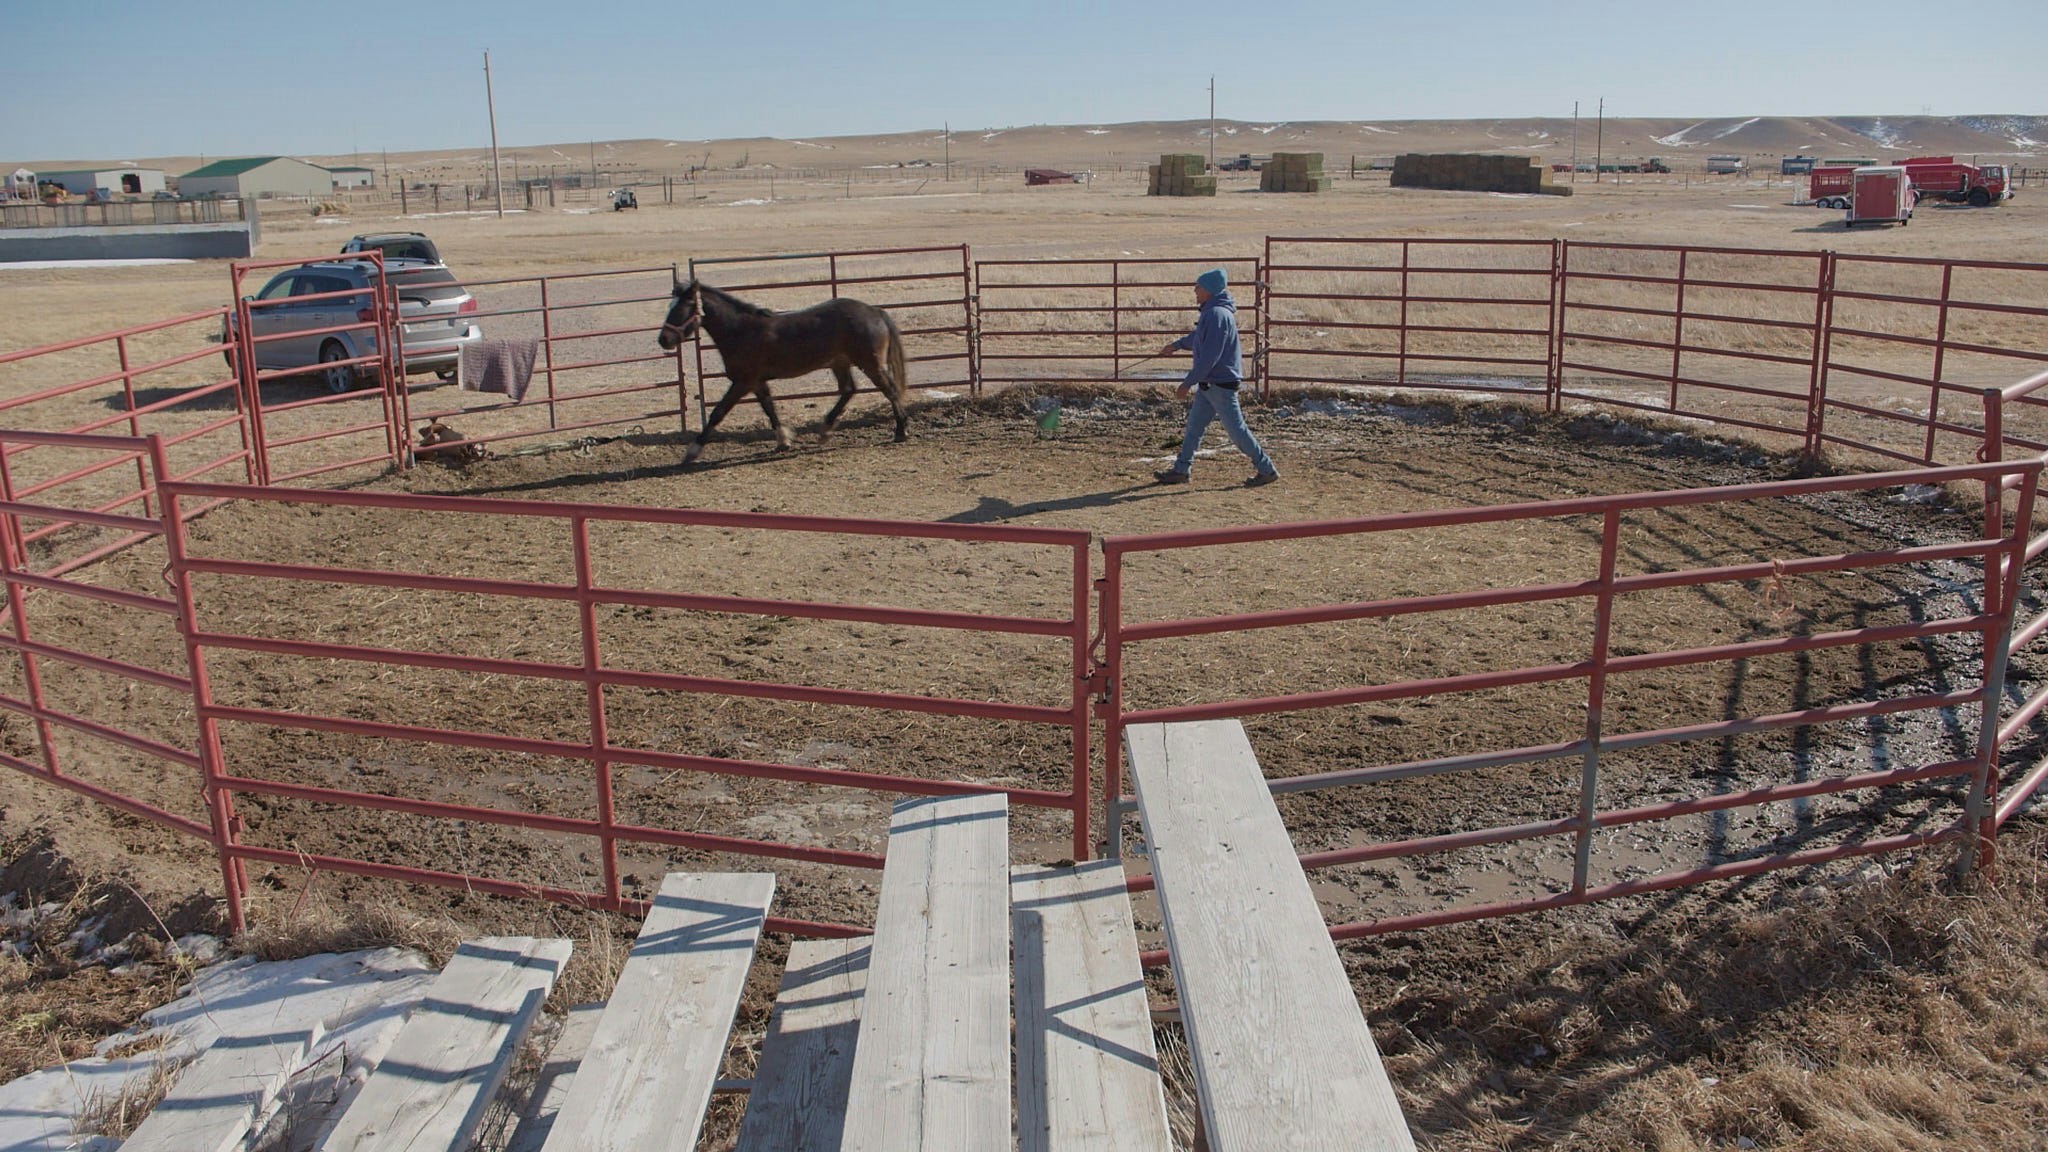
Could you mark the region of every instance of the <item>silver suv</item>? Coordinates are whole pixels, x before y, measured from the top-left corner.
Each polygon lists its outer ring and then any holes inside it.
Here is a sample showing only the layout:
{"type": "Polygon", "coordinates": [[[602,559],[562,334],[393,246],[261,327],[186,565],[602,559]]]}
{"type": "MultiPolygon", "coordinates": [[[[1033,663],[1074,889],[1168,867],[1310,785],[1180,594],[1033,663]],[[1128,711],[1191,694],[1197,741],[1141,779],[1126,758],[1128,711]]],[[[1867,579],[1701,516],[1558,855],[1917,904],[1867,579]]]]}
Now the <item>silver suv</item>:
{"type": "MultiPolygon", "coordinates": [[[[371,261],[340,260],[281,270],[257,293],[248,299],[257,368],[268,370],[319,367],[329,391],[343,392],[374,376],[362,366],[342,363],[378,354],[373,301],[378,269],[371,261]]],[[[399,340],[395,368],[399,376],[431,370],[444,380],[454,377],[462,348],[483,338],[481,328],[467,318],[478,310],[477,302],[446,267],[398,262],[386,268],[385,281],[397,304],[399,340]]],[[[223,342],[235,340],[232,316],[223,342]]]]}

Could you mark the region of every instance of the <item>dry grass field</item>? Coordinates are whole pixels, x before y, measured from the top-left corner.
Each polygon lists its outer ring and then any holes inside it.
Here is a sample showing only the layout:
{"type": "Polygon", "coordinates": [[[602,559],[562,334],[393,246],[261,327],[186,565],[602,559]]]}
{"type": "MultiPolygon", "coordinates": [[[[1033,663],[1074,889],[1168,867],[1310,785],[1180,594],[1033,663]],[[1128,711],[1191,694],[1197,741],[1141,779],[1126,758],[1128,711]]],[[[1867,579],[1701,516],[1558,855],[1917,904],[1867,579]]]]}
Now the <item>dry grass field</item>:
{"type": "MultiPolygon", "coordinates": [[[[1893,866],[1836,869],[1346,945],[1344,954],[1423,1148],[1435,1149],[2011,1149],[2048,1147],[2048,977],[2039,832],[2021,823],[1995,882],[1958,890],[1945,881],[1946,851],[1893,866]]],[[[1104,534],[1721,483],[1786,469],[1784,459],[1739,445],[1672,451],[1568,420],[1312,410],[1304,398],[1253,416],[1288,478],[1256,494],[1235,490],[1236,459],[1205,460],[1191,490],[1163,493],[1145,484],[1178,420],[1170,404],[1141,394],[1082,402],[1059,439],[1037,440],[1024,396],[920,407],[908,446],[892,446],[866,403],[834,447],[774,453],[756,410],[737,411],[701,471],[682,472],[672,432],[373,481],[381,489],[1077,527],[1104,534]]],[[[1634,178],[1556,198],[1417,191],[1342,179],[1328,196],[1259,195],[1256,173],[1229,175],[1216,199],[1148,199],[1135,177],[1040,189],[927,180],[725,182],[621,214],[575,205],[505,215],[319,217],[282,206],[264,217],[264,258],[329,253],[354,231],[428,230],[461,276],[481,280],[656,266],[718,256],[968,243],[976,258],[1246,257],[1269,236],[1480,237],[1737,247],[2048,262],[2048,203],[2026,195],[1991,211],[1925,209],[1910,228],[1846,232],[1834,213],[1791,206],[1785,181],[1634,178]]],[[[578,938],[578,966],[560,1001],[599,996],[632,925],[535,905],[259,868],[255,911],[268,952],[390,937],[444,947],[460,933],[543,930],[578,938]]],[[[0,779],[0,842],[21,883],[90,909],[138,892],[178,930],[207,923],[212,857],[134,820],[0,779]]],[[[775,679],[812,651],[839,685],[914,691],[1003,662],[1056,700],[1063,673],[1056,654],[952,647],[858,628],[688,618],[656,626],[625,612],[609,623],[643,660],[689,659],[708,674],[775,679]]],[[[620,739],[707,742],[711,753],[962,771],[991,754],[1025,783],[1051,786],[1058,754],[999,724],[948,734],[790,707],[734,708],[624,702],[620,739]]],[[[937,601],[948,578],[991,589],[1005,612],[1058,603],[1038,564],[939,547],[886,558],[832,541],[763,561],[730,537],[682,542],[649,533],[615,555],[680,587],[730,577],[744,594],[795,595],[816,579],[876,602],[937,601]],[[891,586],[896,565],[931,582],[891,586]]],[[[1144,704],[1272,688],[1278,670],[1339,684],[1388,665],[1454,675],[1526,645],[1534,658],[1581,621],[1512,617],[1441,636],[1401,629],[1242,644],[1214,652],[1165,645],[1129,684],[1144,704]]],[[[1133,604],[1152,618],[1174,613],[1184,585],[1212,577],[1232,606],[1431,589],[1461,570],[1545,575],[1564,538],[1487,539],[1441,533],[1381,558],[1282,548],[1193,573],[1162,562],[1133,604]]],[[[1410,707],[1254,726],[1253,742],[1279,774],[1537,740],[1576,704],[1532,690],[1481,697],[1459,718],[1410,707]]],[[[0,272],[1,352],[226,303],[223,264],[0,272]]],[[[545,653],[570,642],[558,619],[429,596],[393,611],[387,591],[356,586],[315,607],[288,594],[236,602],[260,628],[366,643],[545,653]]],[[[364,515],[264,515],[233,508],[198,525],[200,545],[340,565],[396,554],[540,579],[561,558],[515,528],[426,550],[424,525],[364,515]]],[[[246,807],[263,843],[466,866],[541,882],[588,882],[588,863],[544,838],[323,811],[284,801],[246,807]]],[[[504,724],[535,735],[574,729],[551,695],[511,697],[435,675],[351,680],[311,661],[222,661],[221,689],[274,704],[370,715],[402,698],[423,724],[504,724]]],[[[1899,646],[1835,664],[1793,661],[1661,679],[1615,701],[1638,724],[1808,706],[1932,675],[1929,652],[1899,646]]],[[[1968,517],[1878,504],[1662,520],[1644,527],[1644,566],[1732,554],[1755,532],[1789,553],[1951,537],[1968,517]]],[[[75,1053],[122,1016],[80,1004],[140,1004],[167,991],[161,969],[125,983],[67,960],[57,933],[0,972],[13,1017],[39,1021],[0,1045],[1,1073],[75,1053]]],[[[1440,794],[1421,783],[1370,798],[1282,805],[1305,850],[1521,817],[1574,786],[1544,772],[1515,787],[1481,776],[1440,794]]],[[[758,781],[677,783],[649,771],[632,776],[625,798],[647,820],[875,849],[878,805],[808,803],[758,781]]],[[[1428,867],[1335,869],[1317,884],[1333,920],[1534,891],[1554,861],[1478,854],[1428,867]]],[[[465,773],[461,759],[241,730],[230,749],[286,779],[437,788],[465,773]]],[[[1790,842],[1843,814],[1819,807],[1624,847],[1605,862],[1622,874],[1790,842]]],[[[1909,618],[1936,584],[1841,578],[1804,586],[1796,627],[1820,629],[1909,618]]],[[[1647,755],[1628,770],[1645,798],[1694,772],[1730,788],[1788,756],[1855,759],[1864,748],[1732,741],[1708,767],[1647,755]]],[[[1653,601],[1633,623],[1649,632],[1766,635],[1787,625],[1753,591],[1724,601],[1653,601]]],[[[542,765],[494,765],[459,784],[460,796],[569,811],[578,798],[542,765]]],[[[872,881],[802,866],[783,869],[783,914],[864,914],[872,881]]],[[[731,1067],[749,1068],[774,978],[772,946],[745,1007],[731,1067]]],[[[67,707],[123,710],[169,732],[184,721],[173,706],[81,692],[67,707]]],[[[90,612],[49,633],[138,658],[158,636],[94,636],[90,612]]],[[[1059,820],[1022,819],[1020,852],[1062,855],[1059,820]]],[[[1878,822],[1889,830],[1924,827],[1937,802],[1918,790],[1878,822]]],[[[109,583],[147,589],[160,566],[135,556],[108,565],[109,583]]],[[[683,856],[646,851],[626,861],[638,888],[683,856]]],[[[60,382],[0,370],[0,396],[60,382]]],[[[784,415],[808,430],[822,409],[809,402],[784,415]]]]}

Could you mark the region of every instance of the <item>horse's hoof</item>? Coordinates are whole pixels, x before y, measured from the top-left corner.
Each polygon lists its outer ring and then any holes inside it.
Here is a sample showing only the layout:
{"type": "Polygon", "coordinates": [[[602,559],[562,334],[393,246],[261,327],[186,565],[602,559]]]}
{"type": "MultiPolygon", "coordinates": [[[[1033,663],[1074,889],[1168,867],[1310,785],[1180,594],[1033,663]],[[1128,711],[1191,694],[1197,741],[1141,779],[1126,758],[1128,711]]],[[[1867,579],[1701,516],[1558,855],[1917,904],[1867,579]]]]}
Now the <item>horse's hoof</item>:
{"type": "Polygon", "coordinates": [[[907,433],[899,430],[895,434],[893,438],[895,442],[899,443],[907,441],[907,433]]]}
{"type": "Polygon", "coordinates": [[[777,428],[773,433],[779,449],[788,450],[793,446],[793,438],[787,430],[782,428],[777,428]]]}

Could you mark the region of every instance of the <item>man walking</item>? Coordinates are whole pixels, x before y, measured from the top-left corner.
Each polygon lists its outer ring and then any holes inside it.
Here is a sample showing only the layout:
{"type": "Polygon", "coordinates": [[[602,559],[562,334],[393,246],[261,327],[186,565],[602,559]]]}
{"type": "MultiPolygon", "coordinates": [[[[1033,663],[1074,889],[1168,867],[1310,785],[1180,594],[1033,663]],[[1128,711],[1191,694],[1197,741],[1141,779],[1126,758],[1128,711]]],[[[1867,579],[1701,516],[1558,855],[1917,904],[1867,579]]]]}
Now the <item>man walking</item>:
{"type": "Polygon", "coordinates": [[[1184,400],[1193,394],[1182,445],[1172,467],[1154,474],[1159,484],[1187,484],[1193,459],[1210,422],[1220,422],[1234,445],[1252,461],[1256,472],[1244,482],[1251,488],[1271,483],[1279,478],[1274,465],[1247,426],[1239,404],[1238,390],[1243,379],[1234,301],[1229,294],[1225,272],[1219,268],[1203,272],[1195,282],[1195,298],[1200,312],[1194,331],[1167,344],[1159,355],[1187,349],[1193,353],[1193,364],[1175,394],[1184,400]]]}

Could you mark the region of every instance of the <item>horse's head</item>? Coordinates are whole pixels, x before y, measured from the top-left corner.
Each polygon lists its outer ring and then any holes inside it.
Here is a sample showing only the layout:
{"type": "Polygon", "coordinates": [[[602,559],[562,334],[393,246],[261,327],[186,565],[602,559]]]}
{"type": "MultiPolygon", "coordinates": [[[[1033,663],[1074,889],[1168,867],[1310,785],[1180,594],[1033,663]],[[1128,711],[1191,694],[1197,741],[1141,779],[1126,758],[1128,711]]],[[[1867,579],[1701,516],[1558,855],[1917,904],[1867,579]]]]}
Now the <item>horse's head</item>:
{"type": "Polygon", "coordinates": [[[673,351],[685,340],[695,335],[702,323],[702,296],[694,280],[686,284],[678,280],[673,291],[673,302],[658,333],[658,342],[663,351],[673,351]]]}

